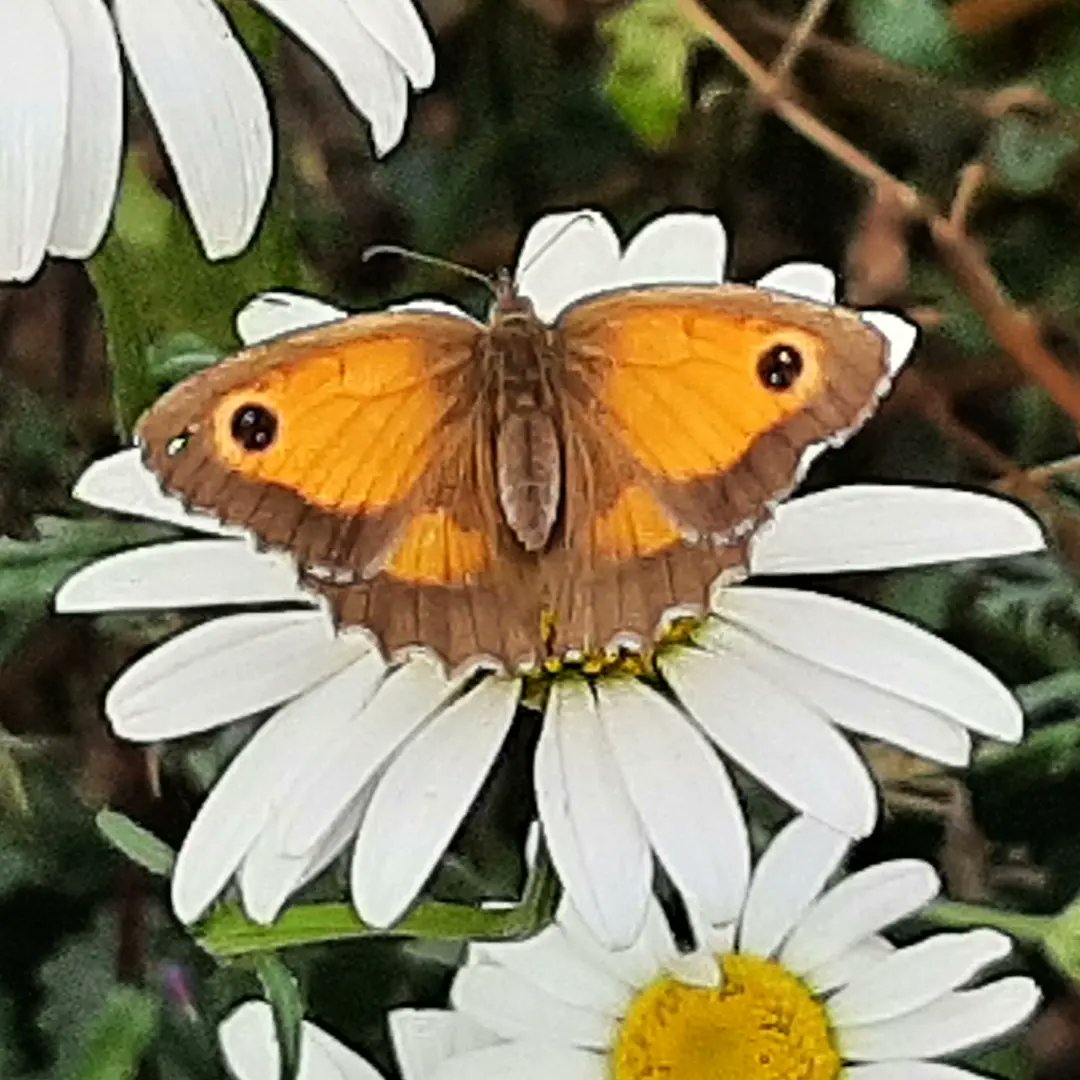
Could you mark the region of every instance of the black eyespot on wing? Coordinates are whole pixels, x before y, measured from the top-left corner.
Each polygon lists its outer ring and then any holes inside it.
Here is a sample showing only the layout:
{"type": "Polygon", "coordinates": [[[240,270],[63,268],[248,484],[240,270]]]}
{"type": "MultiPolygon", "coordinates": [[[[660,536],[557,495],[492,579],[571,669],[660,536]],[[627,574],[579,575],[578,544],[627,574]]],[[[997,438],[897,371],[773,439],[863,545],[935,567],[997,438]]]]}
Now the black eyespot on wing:
{"type": "Polygon", "coordinates": [[[261,404],[249,403],[239,407],[233,414],[231,424],[231,433],[234,440],[244,449],[250,452],[259,452],[268,449],[275,440],[278,427],[278,417],[270,410],[261,404]]]}
{"type": "Polygon", "coordinates": [[[757,366],[758,377],[764,387],[774,391],[783,391],[792,387],[804,369],[804,360],[798,349],[788,344],[776,344],[769,348],[759,359],[757,366]]]}

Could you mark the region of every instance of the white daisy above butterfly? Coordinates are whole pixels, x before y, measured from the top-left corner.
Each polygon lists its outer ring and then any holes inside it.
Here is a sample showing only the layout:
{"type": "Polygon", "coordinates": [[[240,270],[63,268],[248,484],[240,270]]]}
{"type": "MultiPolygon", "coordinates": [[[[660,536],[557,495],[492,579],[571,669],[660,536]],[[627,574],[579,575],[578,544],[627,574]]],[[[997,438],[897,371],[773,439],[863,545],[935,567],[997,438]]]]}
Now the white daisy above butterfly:
{"type": "MultiPolygon", "coordinates": [[[[420,893],[486,778],[523,701],[544,711],[533,772],[538,811],[555,866],[573,903],[603,941],[626,944],[639,932],[650,904],[654,863],[718,925],[736,914],[750,868],[745,827],[728,763],[738,765],[791,805],[854,837],[870,832],[877,816],[876,795],[870,774],[841,729],[885,740],[950,766],[967,763],[972,733],[1013,741],[1021,734],[1021,713],[1007,689],[975,661],[909,623],[844,600],[767,584],[768,576],[864,571],[1039,551],[1044,541],[1033,519],[1007,501],[970,492],[902,486],[852,485],[785,502],[747,545],[749,584],[717,584],[708,616],[683,627],[642,663],[539,670],[527,676],[473,672],[454,679],[426,655],[385,660],[364,631],[338,632],[319,602],[297,584],[295,567],[286,554],[259,551],[246,536],[165,496],[134,450],[93,465],[78,483],[76,497],[105,509],[164,520],[204,534],[114,555],[75,575],[60,591],[58,607],[74,612],[292,604],[294,609],[224,613],[140,658],[112,687],[106,709],[118,735],[142,741],[177,738],[273,709],[210,792],[182,848],[173,881],[173,902],[181,919],[195,920],[234,877],[250,916],[271,921],[291,894],[347,849],[353,899],[362,917],[379,926],[395,922],[420,893]]],[[[604,288],[678,281],[705,284],[722,280],[725,242],[719,223],[703,215],[667,215],[642,230],[621,255],[612,227],[595,214],[568,228],[564,214],[537,224],[522,250],[546,249],[517,283],[544,319],[604,288]]],[[[249,343],[341,317],[340,311],[308,299],[277,294],[255,301],[239,317],[240,333],[249,343]]],[[[826,305],[833,302],[833,278],[822,268],[792,263],[758,283],[826,305]]],[[[914,341],[906,322],[878,313],[871,322],[885,333],[891,369],[897,371],[914,341]]]]}

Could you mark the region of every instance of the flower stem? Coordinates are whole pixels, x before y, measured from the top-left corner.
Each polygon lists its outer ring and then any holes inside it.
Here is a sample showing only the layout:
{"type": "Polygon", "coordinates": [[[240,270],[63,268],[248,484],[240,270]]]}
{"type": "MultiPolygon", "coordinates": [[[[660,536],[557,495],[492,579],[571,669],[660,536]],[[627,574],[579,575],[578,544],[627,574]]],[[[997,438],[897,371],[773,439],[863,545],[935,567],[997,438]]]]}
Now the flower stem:
{"type": "Polygon", "coordinates": [[[960,928],[985,926],[1007,933],[1016,940],[1042,947],[1057,917],[1049,915],[1033,915],[1004,910],[988,906],[950,901],[938,901],[923,912],[921,917],[938,925],[960,928]]]}

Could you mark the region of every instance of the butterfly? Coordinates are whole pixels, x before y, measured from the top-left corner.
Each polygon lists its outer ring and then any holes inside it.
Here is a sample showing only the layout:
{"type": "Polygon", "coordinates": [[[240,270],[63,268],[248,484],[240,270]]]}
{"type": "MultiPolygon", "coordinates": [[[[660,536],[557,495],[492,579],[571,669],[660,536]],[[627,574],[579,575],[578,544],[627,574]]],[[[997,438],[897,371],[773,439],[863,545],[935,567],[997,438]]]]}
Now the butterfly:
{"type": "Polygon", "coordinates": [[[293,555],[303,584],[325,598],[339,626],[365,626],[391,655],[415,645],[432,649],[454,668],[476,657],[491,657],[512,670],[556,654],[595,652],[620,643],[646,644],[673,615],[700,612],[717,575],[740,573],[747,564],[748,539],[793,486],[816,449],[841,441],[866,421],[888,384],[887,340],[855,312],[744,285],[619,288],[578,300],[548,325],[504,276],[487,325],[443,311],[409,310],[362,314],[259,344],[173,387],[147,412],[138,430],[146,461],[168,493],[293,555]]]}

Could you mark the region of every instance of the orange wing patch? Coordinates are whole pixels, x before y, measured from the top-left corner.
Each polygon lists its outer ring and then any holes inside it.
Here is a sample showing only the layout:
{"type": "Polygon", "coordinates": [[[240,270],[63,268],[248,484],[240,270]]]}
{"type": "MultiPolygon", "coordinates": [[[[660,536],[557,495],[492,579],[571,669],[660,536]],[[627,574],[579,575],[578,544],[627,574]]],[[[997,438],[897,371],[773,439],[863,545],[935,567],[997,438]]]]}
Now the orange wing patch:
{"type": "Polygon", "coordinates": [[[489,541],[483,532],[464,528],[457,524],[448,512],[440,509],[422,513],[412,519],[394,553],[383,569],[396,579],[414,584],[435,585],[464,585],[470,583],[491,565],[493,554],[489,541]]]}
{"type": "Polygon", "coordinates": [[[596,517],[592,525],[593,539],[596,552],[605,559],[619,561],[655,554],[681,541],[683,537],[654,496],[643,486],[634,485],[624,489],[610,508],[596,517]]]}
{"type": "Polygon", "coordinates": [[[610,361],[604,381],[603,398],[628,450],[650,471],[671,481],[689,481],[728,469],[740,462],[756,439],[801,411],[822,386],[824,344],[819,337],[801,328],[777,326],[775,322],[728,314],[637,303],[625,313],[609,302],[611,322],[604,325],[589,344],[601,347],[610,361]],[[757,362],[774,344],[796,348],[803,360],[801,378],[789,389],[778,392],[763,385],[756,372],[757,362]]]}

